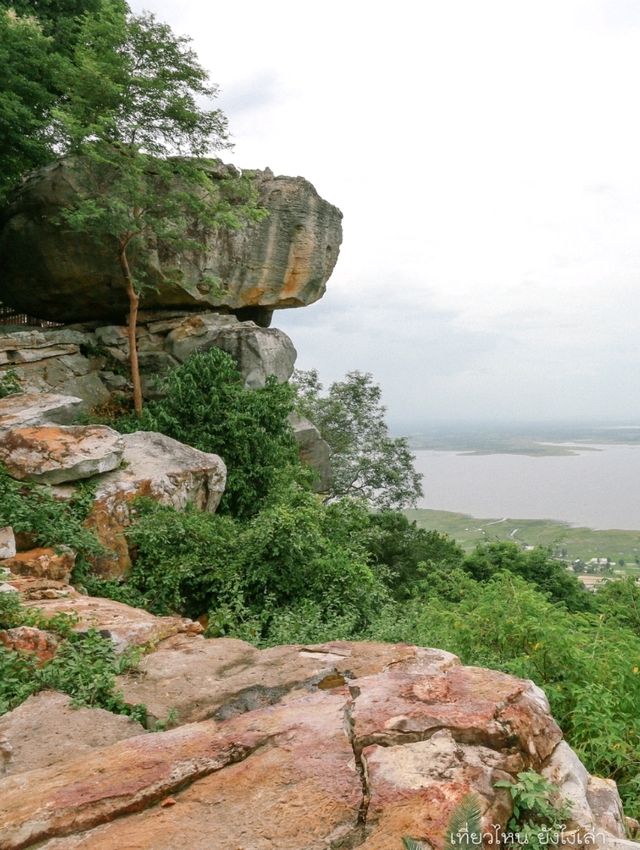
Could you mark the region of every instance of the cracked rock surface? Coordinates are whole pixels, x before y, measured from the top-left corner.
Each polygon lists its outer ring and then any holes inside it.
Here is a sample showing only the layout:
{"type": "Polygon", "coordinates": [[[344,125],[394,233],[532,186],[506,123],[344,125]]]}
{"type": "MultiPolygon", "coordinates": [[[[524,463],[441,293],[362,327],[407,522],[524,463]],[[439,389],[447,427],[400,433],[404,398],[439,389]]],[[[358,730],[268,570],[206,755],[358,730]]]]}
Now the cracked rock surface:
{"type": "Polygon", "coordinates": [[[45,724],[35,724],[25,757],[25,719],[33,709],[20,707],[6,716],[0,730],[0,753],[11,767],[0,780],[0,849],[36,847],[51,850],[172,850],[183,845],[195,850],[313,850],[362,847],[368,850],[394,850],[406,834],[441,850],[449,815],[465,794],[473,790],[481,798],[485,827],[505,826],[510,814],[510,796],[493,785],[529,767],[540,770],[570,756],[572,768],[559,771],[560,781],[574,782],[577,774],[587,790],[576,798],[576,827],[606,832],[608,843],[624,843],[621,821],[610,815],[618,800],[614,784],[597,783],[598,806],[589,807],[594,781],[580,771],[551,714],[545,696],[534,684],[491,670],[463,666],[448,652],[405,645],[337,642],[313,646],[286,646],[260,650],[236,639],[207,640],[188,631],[159,640],[134,672],[121,677],[118,684],[128,702],[146,702],[152,721],[172,713],[176,727],[160,732],[138,731],[128,722],[105,724],[104,712],[86,708],[76,724],[62,697],[39,695],[40,705],[64,706],[77,747],[59,747],[54,762],[45,724]],[[106,733],[95,735],[101,723],[106,733]]]}

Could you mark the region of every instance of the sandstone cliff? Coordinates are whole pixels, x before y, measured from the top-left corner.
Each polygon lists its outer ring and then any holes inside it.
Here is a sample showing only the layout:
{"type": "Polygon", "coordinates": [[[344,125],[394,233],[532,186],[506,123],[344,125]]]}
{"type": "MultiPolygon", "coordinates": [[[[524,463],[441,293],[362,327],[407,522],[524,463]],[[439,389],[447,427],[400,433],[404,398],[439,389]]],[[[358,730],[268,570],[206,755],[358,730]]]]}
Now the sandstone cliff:
{"type": "MultiPolygon", "coordinates": [[[[157,244],[153,262],[144,271],[150,287],[145,294],[144,309],[212,309],[223,312],[238,311],[241,316],[267,324],[273,309],[308,305],[321,297],[338,256],[342,235],[340,210],[321,198],[311,184],[301,177],[275,176],[268,170],[251,172],[261,204],[270,214],[262,221],[235,231],[209,231],[202,236],[206,248],[201,252],[176,254],[161,243],[157,244]]],[[[65,229],[57,220],[60,210],[85,192],[72,159],[66,159],[32,174],[6,211],[0,237],[0,301],[41,319],[63,322],[122,319],[126,315],[127,301],[113,249],[108,243],[97,243],[65,229]]],[[[236,170],[218,163],[210,168],[211,183],[236,170]]]]}

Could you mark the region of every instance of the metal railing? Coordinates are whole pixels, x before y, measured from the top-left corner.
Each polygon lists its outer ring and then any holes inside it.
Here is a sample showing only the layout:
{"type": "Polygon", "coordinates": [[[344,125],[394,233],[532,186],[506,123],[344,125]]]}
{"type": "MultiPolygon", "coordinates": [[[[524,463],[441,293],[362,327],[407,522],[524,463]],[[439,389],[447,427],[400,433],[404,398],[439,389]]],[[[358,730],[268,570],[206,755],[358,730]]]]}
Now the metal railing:
{"type": "Polygon", "coordinates": [[[58,327],[59,323],[39,319],[17,311],[13,308],[0,303],[0,325],[6,325],[48,327],[58,327]]]}

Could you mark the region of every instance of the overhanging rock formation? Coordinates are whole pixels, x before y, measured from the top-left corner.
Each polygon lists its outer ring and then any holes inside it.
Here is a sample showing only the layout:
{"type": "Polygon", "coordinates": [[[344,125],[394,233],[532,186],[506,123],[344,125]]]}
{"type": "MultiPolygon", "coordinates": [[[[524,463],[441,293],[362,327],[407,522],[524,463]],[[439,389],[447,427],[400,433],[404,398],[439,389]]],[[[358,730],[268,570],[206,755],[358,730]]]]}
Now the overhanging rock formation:
{"type": "MultiPolygon", "coordinates": [[[[273,309],[305,306],[321,298],[336,262],[342,238],[341,211],[320,197],[313,186],[301,177],[274,176],[269,169],[252,172],[261,205],[270,212],[266,219],[237,230],[210,230],[203,234],[205,251],[178,254],[159,242],[153,260],[144,271],[149,285],[143,302],[144,310],[179,309],[191,310],[214,309],[220,312],[238,312],[239,316],[268,325],[273,309]]],[[[128,307],[114,248],[106,239],[102,244],[65,229],[58,219],[61,210],[86,193],[73,159],[67,158],[31,174],[6,211],[0,235],[0,301],[32,316],[58,322],[121,321],[128,307]]],[[[232,166],[212,163],[209,169],[212,183],[237,172],[232,166]]]]}

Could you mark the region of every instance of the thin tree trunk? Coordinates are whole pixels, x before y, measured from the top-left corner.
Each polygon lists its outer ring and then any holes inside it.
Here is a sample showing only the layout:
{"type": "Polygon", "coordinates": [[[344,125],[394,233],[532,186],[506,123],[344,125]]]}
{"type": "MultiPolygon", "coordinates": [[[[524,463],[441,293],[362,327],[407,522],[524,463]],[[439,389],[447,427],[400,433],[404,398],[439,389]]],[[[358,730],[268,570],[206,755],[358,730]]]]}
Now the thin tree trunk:
{"type": "Polygon", "coordinates": [[[126,246],[120,248],[119,255],[119,260],[123,276],[125,280],[127,294],[129,299],[128,332],[129,357],[131,377],[133,388],[134,411],[138,417],[142,414],[142,394],[139,367],[136,335],[139,300],[139,296],[135,290],[126,254],[126,246]]]}

